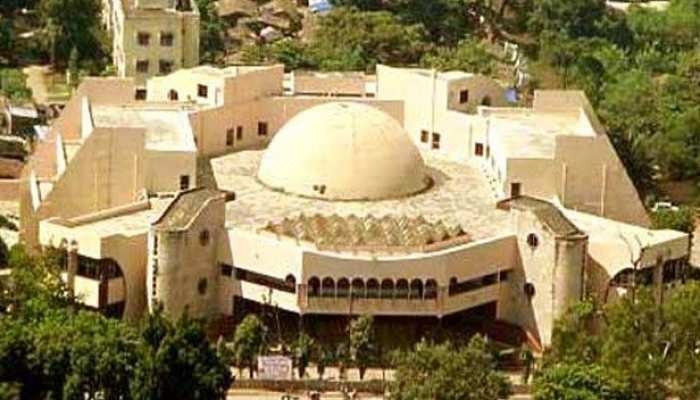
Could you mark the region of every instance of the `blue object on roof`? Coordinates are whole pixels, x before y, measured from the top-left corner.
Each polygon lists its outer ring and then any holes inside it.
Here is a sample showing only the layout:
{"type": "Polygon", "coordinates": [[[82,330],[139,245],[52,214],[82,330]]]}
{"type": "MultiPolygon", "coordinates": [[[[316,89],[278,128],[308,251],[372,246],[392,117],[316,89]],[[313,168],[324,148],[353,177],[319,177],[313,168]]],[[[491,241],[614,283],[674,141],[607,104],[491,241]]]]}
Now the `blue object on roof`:
{"type": "Polygon", "coordinates": [[[312,12],[316,13],[320,13],[329,11],[334,7],[330,4],[329,0],[309,0],[309,8],[312,12]]]}
{"type": "Polygon", "coordinates": [[[506,91],[505,96],[507,101],[511,103],[515,103],[518,102],[518,93],[516,88],[507,88],[506,91]]]}

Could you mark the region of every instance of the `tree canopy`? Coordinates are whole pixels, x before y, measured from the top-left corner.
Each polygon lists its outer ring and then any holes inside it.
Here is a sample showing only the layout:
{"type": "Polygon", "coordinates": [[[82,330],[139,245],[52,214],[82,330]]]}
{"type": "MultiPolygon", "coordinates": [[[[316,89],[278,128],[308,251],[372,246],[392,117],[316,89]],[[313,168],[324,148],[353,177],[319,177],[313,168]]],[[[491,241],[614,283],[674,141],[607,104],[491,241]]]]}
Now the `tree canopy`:
{"type": "Polygon", "coordinates": [[[490,400],[507,397],[511,390],[508,379],[495,370],[494,360],[488,349],[486,341],[481,336],[474,336],[466,346],[456,347],[449,343],[433,344],[423,341],[417,344],[413,350],[399,353],[395,361],[395,380],[391,386],[391,398],[397,400],[429,399],[440,400],[490,400]]]}

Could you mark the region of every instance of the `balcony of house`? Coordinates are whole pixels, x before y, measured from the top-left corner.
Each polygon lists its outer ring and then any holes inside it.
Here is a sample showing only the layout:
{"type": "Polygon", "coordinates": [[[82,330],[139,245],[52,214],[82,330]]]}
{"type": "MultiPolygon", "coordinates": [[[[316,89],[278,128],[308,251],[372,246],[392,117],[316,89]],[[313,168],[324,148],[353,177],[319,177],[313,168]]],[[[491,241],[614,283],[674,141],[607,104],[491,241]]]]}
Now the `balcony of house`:
{"type": "Polygon", "coordinates": [[[460,282],[453,278],[448,286],[439,286],[435,279],[426,280],[401,278],[396,280],[388,279],[379,280],[372,278],[365,280],[358,278],[341,278],[336,281],[329,277],[323,278],[312,277],[306,284],[298,285],[298,292],[300,308],[304,314],[365,314],[395,316],[399,315],[422,316],[441,316],[500,300],[501,282],[507,278],[507,270],[460,282]]]}
{"type": "Polygon", "coordinates": [[[121,317],[126,299],[125,279],[118,263],[111,259],[95,259],[80,255],[73,256],[77,265],[72,282],[69,277],[70,268],[68,266],[71,256],[67,255],[65,265],[65,271],[61,274],[68,284],[73,287],[73,291],[79,303],[87,307],[101,311],[108,316],[121,317]]]}

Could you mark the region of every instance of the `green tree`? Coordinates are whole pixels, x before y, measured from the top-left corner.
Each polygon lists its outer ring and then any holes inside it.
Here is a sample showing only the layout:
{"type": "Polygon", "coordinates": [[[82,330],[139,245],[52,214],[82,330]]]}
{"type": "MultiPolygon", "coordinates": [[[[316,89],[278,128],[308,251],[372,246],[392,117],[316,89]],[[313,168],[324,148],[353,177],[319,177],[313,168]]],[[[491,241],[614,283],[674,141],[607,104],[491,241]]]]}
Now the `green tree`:
{"type": "Polygon", "coordinates": [[[335,360],[335,356],[333,351],[327,347],[323,345],[317,345],[315,358],[316,362],[316,368],[319,378],[319,379],[323,380],[326,366],[332,365],[335,360]]]}
{"type": "Polygon", "coordinates": [[[266,333],[266,327],[257,316],[251,314],[245,317],[236,329],[234,333],[233,339],[231,344],[233,361],[238,368],[248,367],[251,379],[253,376],[253,369],[255,368],[257,356],[261,355],[264,351],[264,340],[266,333]]]}
{"type": "Polygon", "coordinates": [[[440,47],[424,55],[420,63],[425,67],[434,68],[443,71],[458,70],[489,75],[495,70],[495,60],[492,54],[488,52],[482,44],[472,39],[466,39],[459,42],[457,46],[453,47],[440,47]]]}
{"type": "Polygon", "coordinates": [[[207,339],[202,321],[189,318],[186,313],[174,324],[165,318],[160,309],[153,314],[147,317],[141,330],[143,341],[139,354],[140,359],[130,383],[131,395],[134,400],[159,399],[224,399],[232,380],[227,359],[217,352],[216,347],[207,339]]]}
{"type": "Polygon", "coordinates": [[[652,224],[654,229],[671,229],[684,232],[691,234],[695,231],[695,213],[692,207],[681,207],[677,210],[669,209],[662,209],[658,210],[652,214],[652,224]]]}
{"type": "Polygon", "coordinates": [[[390,388],[392,399],[399,400],[427,399],[442,400],[490,400],[508,397],[511,391],[508,379],[496,371],[493,357],[487,348],[486,340],[479,336],[474,336],[467,346],[455,347],[448,343],[442,344],[430,344],[424,341],[418,343],[412,351],[400,352],[395,361],[396,368],[395,379],[390,388]]]}
{"type": "Polygon", "coordinates": [[[544,360],[545,365],[554,364],[561,362],[594,362],[599,359],[600,338],[590,333],[597,316],[598,311],[595,304],[589,300],[585,300],[570,307],[564,315],[560,319],[555,322],[552,334],[552,344],[545,354],[544,360]]]}
{"type": "Polygon", "coordinates": [[[394,14],[385,11],[371,12],[365,12],[350,8],[338,7],[321,18],[312,38],[309,50],[311,56],[322,69],[350,70],[361,69],[371,71],[377,63],[383,63],[397,65],[407,65],[416,64],[424,52],[425,44],[424,29],[419,25],[404,25],[394,14]]]}
{"type": "Polygon", "coordinates": [[[384,3],[380,0],[331,0],[330,3],[335,6],[340,7],[353,7],[365,11],[376,11],[382,9],[384,3]]]}
{"type": "Polygon", "coordinates": [[[696,311],[700,305],[700,284],[693,282],[682,286],[670,294],[670,298],[664,303],[663,314],[666,320],[665,335],[670,345],[668,360],[670,367],[670,376],[674,381],[674,386],[677,391],[676,395],[683,399],[696,399],[700,390],[700,316],[696,311]]]}
{"type": "Polygon", "coordinates": [[[299,335],[293,347],[294,360],[297,367],[300,380],[304,377],[306,369],[308,366],[312,356],[315,345],[314,339],[302,332],[299,335]]]}
{"type": "Polygon", "coordinates": [[[391,10],[395,12],[404,23],[423,26],[431,42],[439,46],[452,47],[469,35],[476,35],[480,25],[480,17],[485,14],[485,2],[481,0],[435,0],[431,1],[417,0],[398,0],[390,3],[391,10]]]}
{"type": "Polygon", "coordinates": [[[26,84],[26,75],[21,71],[17,69],[4,69],[0,71],[0,89],[5,96],[14,101],[27,101],[31,99],[32,95],[32,91],[26,84]]]}
{"type": "Polygon", "coordinates": [[[53,55],[52,61],[62,66],[66,65],[72,49],[76,48],[80,55],[90,55],[91,59],[103,61],[105,54],[102,41],[106,33],[101,29],[100,20],[101,4],[99,0],[40,0],[39,10],[43,25],[49,36],[52,43],[51,51],[53,55]]]}
{"type": "Polygon", "coordinates": [[[566,1],[552,0],[534,0],[534,10],[531,15],[530,22],[531,31],[537,33],[544,31],[558,32],[567,36],[570,38],[591,37],[598,35],[600,31],[599,26],[600,22],[606,17],[606,4],[604,0],[570,0],[566,1]]]}
{"type": "Polygon", "coordinates": [[[200,16],[200,62],[205,63],[221,63],[225,49],[225,28],[223,20],[219,17],[216,6],[216,2],[211,0],[196,0],[200,16]]]}
{"type": "Polygon", "coordinates": [[[369,365],[374,359],[376,353],[374,333],[374,321],[371,315],[365,315],[351,321],[348,328],[349,346],[349,352],[351,359],[359,369],[360,379],[363,379],[366,370],[369,365]]]}
{"type": "Polygon", "coordinates": [[[533,383],[533,394],[535,400],[626,400],[634,398],[634,394],[621,382],[602,366],[595,364],[573,363],[562,363],[551,366],[538,375],[533,383]]]}

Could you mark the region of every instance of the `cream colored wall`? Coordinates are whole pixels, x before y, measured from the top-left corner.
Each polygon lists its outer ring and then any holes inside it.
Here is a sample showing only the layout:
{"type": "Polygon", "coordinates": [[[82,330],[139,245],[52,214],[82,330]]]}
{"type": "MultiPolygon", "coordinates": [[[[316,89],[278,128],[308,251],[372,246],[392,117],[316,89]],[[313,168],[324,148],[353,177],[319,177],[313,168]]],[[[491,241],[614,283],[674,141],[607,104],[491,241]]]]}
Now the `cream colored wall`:
{"type": "Polygon", "coordinates": [[[224,102],[225,106],[236,106],[244,103],[283,94],[284,65],[275,65],[262,69],[251,69],[239,71],[239,75],[234,78],[227,79],[224,86],[224,102]]]}
{"type": "Polygon", "coordinates": [[[497,107],[504,107],[508,105],[505,96],[505,90],[496,82],[492,79],[481,75],[475,75],[471,77],[451,81],[447,84],[448,88],[448,109],[468,113],[475,113],[477,107],[482,105],[486,98],[490,99],[490,106],[497,107]],[[461,90],[469,90],[469,102],[462,104],[459,103],[461,90]]]}
{"type": "Polygon", "coordinates": [[[125,298],[126,300],[123,319],[134,324],[139,322],[146,311],[146,290],[147,234],[145,233],[129,237],[118,235],[112,236],[105,239],[102,244],[102,258],[111,258],[117,262],[120,266],[124,275],[125,289],[125,298]]]}
{"type": "MultiPolygon", "coordinates": [[[[190,114],[191,125],[195,133],[199,154],[206,156],[214,156],[229,153],[237,150],[263,147],[269,142],[277,131],[290,119],[300,112],[313,106],[329,102],[338,101],[338,99],[326,97],[285,97],[279,96],[241,104],[231,107],[221,107],[203,110],[190,114]],[[235,132],[238,126],[243,127],[243,140],[235,140],[232,146],[226,146],[227,129],[233,129],[235,138],[235,132]],[[266,122],[268,126],[268,136],[258,136],[258,122],[266,122]]],[[[371,105],[387,113],[399,121],[403,119],[403,108],[400,102],[356,98],[342,100],[354,101],[371,105]]]]}
{"type": "Polygon", "coordinates": [[[146,12],[136,11],[128,13],[123,22],[123,34],[115,36],[115,40],[120,40],[119,45],[115,45],[115,50],[121,51],[122,55],[117,56],[118,61],[123,59],[123,64],[119,65],[118,69],[122,77],[134,77],[138,85],[144,85],[148,77],[159,75],[159,59],[173,61],[173,71],[198,65],[199,61],[199,33],[198,28],[199,16],[192,13],[181,13],[170,11],[150,11],[146,12]],[[160,32],[171,32],[174,36],[173,46],[168,47],[160,45],[160,32]],[[138,32],[147,32],[151,34],[149,46],[139,46],[137,39],[138,32]],[[136,68],[136,60],[149,60],[149,73],[137,73],[136,68]]]}
{"type": "Polygon", "coordinates": [[[152,282],[155,276],[156,284],[156,298],[164,307],[164,312],[176,318],[186,310],[192,317],[208,317],[216,315],[219,311],[219,267],[217,260],[218,241],[223,238],[224,212],[224,203],[222,198],[209,201],[184,231],[174,231],[156,226],[156,232],[158,239],[158,271],[154,276],[152,267],[148,272],[151,276],[147,281],[152,282]],[[208,230],[210,238],[204,245],[200,240],[200,235],[203,230],[208,230]],[[202,280],[206,280],[206,292],[200,293],[198,287],[202,280]]]}
{"type": "Polygon", "coordinates": [[[335,94],[361,96],[366,96],[366,78],[363,73],[337,74],[331,73],[327,74],[305,73],[299,73],[292,71],[292,92],[298,94],[327,94],[331,95],[335,94]]]}
{"type": "MultiPolygon", "coordinates": [[[[197,154],[195,152],[159,151],[146,150],[144,153],[143,174],[145,178],[145,182],[137,182],[136,186],[137,190],[144,187],[151,193],[170,192],[175,192],[180,190],[180,175],[188,175],[190,178],[190,187],[196,187],[197,182],[196,165],[197,154]]],[[[139,161],[134,158],[136,164],[139,161]]]]}
{"type": "MultiPolygon", "coordinates": [[[[124,275],[125,289],[124,295],[126,303],[125,304],[124,319],[133,323],[137,323],[143,315],[146,303],[146,274],[145,270],[147,249],[146,242],[146,233],[129,236],[120,235],[102,236],[97,236],[92,231],[84,229],[75,229],[47,220],[40,222],[40,243],[44,246],[58,247],[61,243],[76,243],[79,254],[96,259],[102,259],[111,258],[119,264],[124,275]]],[[[88,298],[81,300],[89,305],[95,306],[99,304],[95,300],[99,294],[99,287],[82,285],[80,289],[88,298]],[[95,294],[90,290],[95,289],[95,294]]]]}
{"type": "Polygon", "coordinates": [[[154,77],[148,80],[146,85],[147,89],[147,101],[162,102],[170,101],[169,96],[170,89],[178,92],[178,99],[180,102],[191,101],[201,105],[207,105],[211,106],[222,105],[224,100],[223,97],[225,82],[224,77],[217,75],[204,73],[195,69],[189,69],[185,70],[180,70],[166,76],[154,77]],[[198,96],[198,85],[207,85],[208,91],[207,98],[198,96]]]}
{"type": "Polygon", "coordinates": [[[85,78],[81,83],[76,92],[70,99],[62,111],[59,117],[52,123],[51,129],[57,131],[66,139],[76,139],[80,137],[81,123],[81,114],[83,103],[83,99],[86,97],[90,99],[90,104],[94,106],[101,104],[119,104],[130,103],[134,101],[134,87],[133,80],[129,79],[113,78],[85,78]]]}
{"type": "Polygon", "coordinates": [[[557,169],[556,182],[560,182],[559,196],[563,204],[568,208],[584,211],[616,220],[642,226],[649,226],[650,221],[642,202],[624,167],[606,135],[599,135],[594,137],[574,136],[557,136],[556,141],[555,159],[561,167],[557,169]]]}
{"type": "Polygon", "coordinates": [[[556,181],[557,183],[556,165],[552,160],[540,159],[512,159],[507,159],[507,170],[503,176],[502,187],[503,192],[508,198],[510,194],[511,183],[521,183],[521,194],[546,199],[551,199],[558,195],[556,181]]]}
{"type": "Polygon", "coordinates": [[[522,268],[516,270],[513,276],[513,280],[517,285],[511,296],[510,304],[515,307],[503,315],[506,320],[521,326],[538,336],[545,347],[551,342],[551,332],[555,318],[554,307],[555,288],[553,280],[556,258],[556,244],[554,236],[545,230],[539,221],[531,212],[512,210],[512,216],[517,227],[517,245],[521,260],[522,268]],[[526,283],[531,283],[535,289],[535,295],[529,300],[525,294],[523,288],[526,283]],[[538,237],[539,245],[532,249],[527,242],[527,236],[533,232],[538,237]]]}
{"type": "Polygon", "coordinates": [[[43,211],[42,215],[51,216],[72,217],[133,202],[137,194],[133,184],[134,180],[142,182],[142,158],[135,163],[133,157],[115,155],[138,155],[143,153],[143,129],[112,128],[96,128],[77,152],[63,174],[42,204],[43,211]]]}

